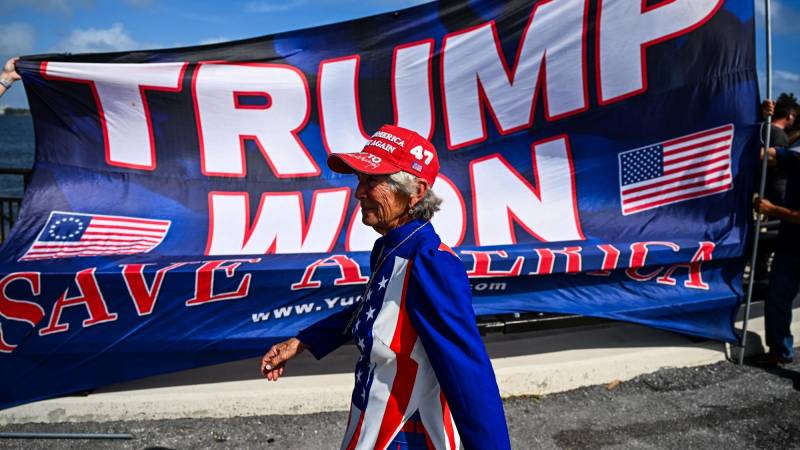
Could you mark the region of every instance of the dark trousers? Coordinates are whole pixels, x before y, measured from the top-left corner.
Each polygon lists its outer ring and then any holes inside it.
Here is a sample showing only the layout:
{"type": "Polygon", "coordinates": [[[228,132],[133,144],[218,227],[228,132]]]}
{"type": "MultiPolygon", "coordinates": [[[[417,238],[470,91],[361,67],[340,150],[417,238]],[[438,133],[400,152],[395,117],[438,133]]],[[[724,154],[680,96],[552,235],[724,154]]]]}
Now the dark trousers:
{"type": "Polygon", "coordinates": [[[781,358],[794,358],[793,337],[790,330],[792,311],[792,304],[800,289],[800,254],[784,248],[778,248],[773,259],[767,301],[765,308],[766,341],[770,353],[781,358]]]}

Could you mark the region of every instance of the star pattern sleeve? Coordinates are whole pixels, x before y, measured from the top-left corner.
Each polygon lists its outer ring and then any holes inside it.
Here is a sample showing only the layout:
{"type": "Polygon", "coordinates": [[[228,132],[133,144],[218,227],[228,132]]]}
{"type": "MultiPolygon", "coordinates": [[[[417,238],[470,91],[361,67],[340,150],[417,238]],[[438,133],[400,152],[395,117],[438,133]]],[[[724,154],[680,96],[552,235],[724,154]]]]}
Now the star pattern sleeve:
{"type": "MultiPolygon", "coordinates": [[[[356,308],[358,308],[359,301],[349,307],[313,324],[300,332],[297,337],[307,348],[315,358],[319,360],[350,340],[351,336],[350,332],[346,328],[356,308]]],[[[379,251],[377,249],[382,247],[382,238],[376,241],[370,256],[370,266],[374,268],[379,251]]]]}

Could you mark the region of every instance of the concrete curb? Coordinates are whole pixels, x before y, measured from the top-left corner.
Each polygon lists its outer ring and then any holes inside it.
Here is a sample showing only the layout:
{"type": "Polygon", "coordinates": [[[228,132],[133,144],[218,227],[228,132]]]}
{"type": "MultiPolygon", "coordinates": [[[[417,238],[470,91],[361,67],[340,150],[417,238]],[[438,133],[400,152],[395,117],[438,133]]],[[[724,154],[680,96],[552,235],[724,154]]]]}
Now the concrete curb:
{"type": "MultiPolygon", "coordinates": [[[[202,372],[206,377],[216,369],[220,374],[230,371],[220,366],[166,375],[110,387],[83,397],[63,397],[15,407],[0,412],[0,424],[39,422],[51,423],[60,422],[147,420],[189,417],[220,417],[298,414],[348,410],[354,376],[348,371],[355,359],[352,345],[329,356],[331,363],[324,365],[308,357],[286,370],[299,375],[286,376],[274,384],[257,377],[257,360],[249,360],[235,367],[246,367],[251,379],[178,385],[168,385],[174,380],[191,383],[202,372]],[[307,375],[305,365],[318,369],[326,366],[331,373],[307,375]]],[[[668,367],[689,367],[710,364],[725,360],[729,352],[725,344],[709,341],[698,342],[677,334],[624,323],[611,324],[543,333],[525,333],[510,335],[488,335],[486,342],[503,396],[541,395],[569,390],[585,386],[621,381],[668,367]]],[[[748,351],[752,353],[763,347],[753,338],[763,336],[763,320],[759,318],[750,321],[750,341],[748,351]]],[[[794,311],[793,333],[800,333],[800,307],[794,311]]],[[[761,315],[760,305],[754,305],[753,317],[761,315]]]]}

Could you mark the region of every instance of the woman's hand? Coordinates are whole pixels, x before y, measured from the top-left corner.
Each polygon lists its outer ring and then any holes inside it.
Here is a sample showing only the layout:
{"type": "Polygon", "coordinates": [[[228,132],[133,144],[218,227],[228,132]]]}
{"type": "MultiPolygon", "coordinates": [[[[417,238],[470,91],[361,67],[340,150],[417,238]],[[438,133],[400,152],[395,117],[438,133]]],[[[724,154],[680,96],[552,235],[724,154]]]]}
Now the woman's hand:
{"type": "Polygon", "coordinates": [[[298,338],[292,338],[274,345],[266,352],[262,359],[261,366],[261,372],[269,381],[276,381],[279,377],[283,375],[285,363],[299,354],[305,349],[304,345],[298,338]]]}

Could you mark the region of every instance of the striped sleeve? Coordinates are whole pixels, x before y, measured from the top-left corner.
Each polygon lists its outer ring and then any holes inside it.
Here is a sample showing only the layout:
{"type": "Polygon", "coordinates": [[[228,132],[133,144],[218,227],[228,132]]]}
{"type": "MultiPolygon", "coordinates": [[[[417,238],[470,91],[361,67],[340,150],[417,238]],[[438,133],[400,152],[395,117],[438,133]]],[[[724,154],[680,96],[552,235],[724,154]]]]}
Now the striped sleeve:
{"type": "Polygon", "coordinates": [[[458,258],[445,250],[429,248],[421,251],[414,260],[407,299],[408,312],[412,323],[418,333],[441,387],[450,406],[453,417],[465,449],[510,449],[510,445],[503,407],[493,370],[478,330],[472,305],[471,289],[463,266],[458,258]]]}

